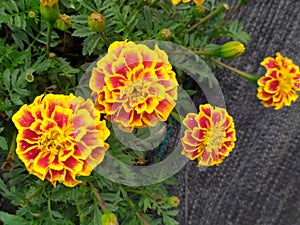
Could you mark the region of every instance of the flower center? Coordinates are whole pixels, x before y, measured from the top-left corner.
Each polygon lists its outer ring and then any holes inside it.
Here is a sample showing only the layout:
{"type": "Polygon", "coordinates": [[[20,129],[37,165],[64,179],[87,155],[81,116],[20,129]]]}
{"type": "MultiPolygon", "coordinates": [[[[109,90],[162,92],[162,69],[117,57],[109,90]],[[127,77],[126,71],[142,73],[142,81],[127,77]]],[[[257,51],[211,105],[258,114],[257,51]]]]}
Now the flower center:
{"type": "Polygon", "coordinates": [[[47,151],[51,153],[56,155],[64,147],[65,143],[66,142],[62,141],[63,138],[61,134],[58,129],[52,128],[52,129],[45,132],[42,136],[39,144],[40,144],[42,151],[47,151]]]}
{"type": "Polygon", "coordinates": [[[123,91],[124,95],[126,96],[129,101],[130,106],[132,107],[144,101],[144,98],[147,97],[147,91],[148,89],[146,85],[141,81],[137,81],[126,85],[123,91]]]}
{"type": "Polygon", "coordinates": [[[280,82],[280,90],[285,93],[289,93],[293,87],[292,77],[290,76],[286,76],[286,77],[281,79],[280,82]]]}
{"type": "Polygon", "coordinates": [[[224,136],[224,132],[222,128],[223,127],[213,126],[208,130],[206,138],[204,142],[204,143],[206,146],[206,151],[212,153],[210,152],[216,151],[221,148],[223,141],[224,136]]]}

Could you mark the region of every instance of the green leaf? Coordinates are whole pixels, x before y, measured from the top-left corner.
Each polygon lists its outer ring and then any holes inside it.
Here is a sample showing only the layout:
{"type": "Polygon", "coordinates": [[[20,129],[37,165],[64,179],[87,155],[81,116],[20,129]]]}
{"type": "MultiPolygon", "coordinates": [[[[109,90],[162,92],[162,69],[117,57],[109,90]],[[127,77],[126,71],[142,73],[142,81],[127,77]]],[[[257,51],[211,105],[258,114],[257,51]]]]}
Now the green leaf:
{"type": "Polygon", "coordinates": [[[94,36],[90,36],[84,40],[83,55],[89,54],[90,55],[92,54],[99,43],[101,39],[100,35],[92,35],[94,36]]]}
{"type": "Polygon", "coordinates": [[[9,69],[7,69],[4,71],[3,78],[3,83],[6,90],[10,90],[11,88],[11,83],[10,81],[11,77],[9,69]]]}
{"type": "Polygon", "coordinates": [[[78,29],[73,32],[72,36],[83,37],[87,37],[95,33],[96,32],[92,32],[89,28],[85,27],[78,29]]]}
{"type": "Polygon", "coordinates": [[[8,145],[6,139],[2,136],[0,136],[0,148],[3,150],[8,150],[8,145]]]}
{"type": "Polygon", "coordinates": [[[151,10],[148,6],[144,6],[144,12],[145,22],[146,30],[149,31],[147,30],[152,30],[153,23],[152,22],[153,20],[151,10]]]}
{"type": "Polygon", "coordinates": [[[163,221],[165,225],[178,225],[179,223],[179,222],[169,216],[165,213],[163,213],[163,221]]]}
{"type": "Polygon", "coordinates": [[[101,213],[97,206],[95,206],[94,210],[93,225],[101,225],[100,221],[101,215],[101,213]]]}
{"type": "Polygon", "coordinates": [[[31,225],[34,223],[29,221],[28,221],[21,217],[16,215],[9,214],[5,212],[0,211],[0,222],[1,220],[4,224],[5,225],[21,225],[19,224],[26,225],[31,225]]]}

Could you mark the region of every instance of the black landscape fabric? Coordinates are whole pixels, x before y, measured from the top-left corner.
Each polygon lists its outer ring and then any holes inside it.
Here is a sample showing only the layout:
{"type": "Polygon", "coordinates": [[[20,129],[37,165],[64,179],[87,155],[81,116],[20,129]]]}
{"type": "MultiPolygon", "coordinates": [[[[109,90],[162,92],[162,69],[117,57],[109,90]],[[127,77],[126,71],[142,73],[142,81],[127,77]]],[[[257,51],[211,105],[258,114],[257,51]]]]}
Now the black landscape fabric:
{"type": "MultiPolygon", "coordinates": [[[[217,167],[211,167],[200,173],[194,162],[188,163],[177,175],[180,184],[172,189],[172,193],[180,197],[181,201],[178,219],[182,225],[300,225],[300,100],[289,107],[285,107],[278,111],[271,108],[264,108],[256,96],[256,86],[241,78],[223,69],[214,72],[219,81],[225,98],[227,111],[234,117],[237,133],[237,141],[236,146],[229,157],[217,167]]],[[[300,65],[300,0],[295,0],[252,0],[234,16],[244,21],[245,30],[251,34],[251,40],[246,46],[246,51],[243,56],[228,63],[231,65],[252,74],[264,75],[265,69],[258,64],[267,56],[275,57],[275,52],[280,52],[283,56],[293,59],[295,64],[300,65]]],[[[239,1],[226,1],[232,7],[239,1]]]]}

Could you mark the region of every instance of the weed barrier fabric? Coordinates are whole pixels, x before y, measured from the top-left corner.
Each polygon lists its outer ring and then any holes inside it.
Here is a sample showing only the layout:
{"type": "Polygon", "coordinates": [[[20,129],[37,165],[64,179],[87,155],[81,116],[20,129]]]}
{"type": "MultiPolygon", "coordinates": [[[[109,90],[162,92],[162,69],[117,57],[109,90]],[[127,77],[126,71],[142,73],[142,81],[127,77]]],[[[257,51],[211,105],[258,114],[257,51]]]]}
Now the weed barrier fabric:
{"type": "MultiPolygon", "coordinates": [[[[251,224],[268,225],[295,225],[300,224],[300,112],[300,100],[296,101],[292,106],[276,111],[272,108],[264,108],[256,96],[256,86],[234,74],[220,69],[214,71],[216,76],[220,83],[225,98],[226,108],[234,118],[237,131],[237,143],[230,155],[222,164],[202,171],[197,170],[196,163],[190,162],[175,176],[179,179],[179,184],[171,189],[171,193],[178,196],[181,200],[178,218],[180,225],[247,225],[251,224]]],[[[234,16],[244,21],[245,30],[250,33],[251,39],[247,45],[245,54],[241,57],[232,61],[224,61],[233,66],[252,74],[264,75],[265,70],[260,64],[266,56],[275,57],[275,52],[280,52],[285,56],[291,58],[295,64],[300,65],[300,55],[299,51],[300,45],[300,0],[274,0],[268,1],[252,0],[234,16]]],[[[232,7],[239,1],[226,1],[232,7]]],[[[196,96],[194,100],[196,104],[200,103],[201,98],[196,96]]]]}

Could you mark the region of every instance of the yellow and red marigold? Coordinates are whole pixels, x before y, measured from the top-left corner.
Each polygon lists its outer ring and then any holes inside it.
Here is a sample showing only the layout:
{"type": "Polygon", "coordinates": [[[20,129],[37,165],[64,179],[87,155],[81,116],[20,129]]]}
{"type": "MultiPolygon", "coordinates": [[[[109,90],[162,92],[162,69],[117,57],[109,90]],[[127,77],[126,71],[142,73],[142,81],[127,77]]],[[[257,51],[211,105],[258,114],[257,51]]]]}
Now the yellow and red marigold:
{"type": "Polygon", "coordinates": [[[68,95],[59,95],[49,94],[43,97],[43,95],[36,97],[33,103],[29,105],[24,105],[13,115],[12,119],[18,131],[16,152],[20,159],[25,165],[28,171],[43,180],[47,178],[55,187],[57,182],[63,183],[65,186],[72,187],[82,182],[80,180],[76,180],[76,176],[88,176],[97,165],[102,162],[105,152],[109,146],[105,141],[108,137],[110,133],[106,125],[105,121],[100,121],[100,112],[94,109],[93,101],[89,100],[86,101],[80,97],[76,97],[72,94],[68,95]]]}
{"type": "MultiPolygon", "coordinates": [[[[186,3],[190,2],[192,0],[171,0],[173,4],[173,5],[177,5],[181,2],[186,3]]],[[[201,6],[205,0],[193,0],[193,1],[196,5],[197,6],[201,6]]]]}
{"type": "Polygon", "coordinates": [[[183,147],[182,154],[192,160],[198,159],[198,166],[208,166],[217,165],[221,163],[229,154],[235,146],[236,137],[236,133],[234,125],[233,119],[224,108],[214,107],[209,104],[199,106],[200,111],[198,114],[192,113],[187,114],[183,122],[187,129],[184,134],[183,138],[181,140],[183,147]]]}
{"type": "Polygon", "coordinates": [[[296,91],[300,91],[300,76],[299,67],[294,64],[292,60],[286,57],[282,57],[280,53],[276,53],[276,58],[269,57],[265,58],[261,64],[263,66],[267,69],[266,74],[259,79],[257,83],[259,87],[258,86],[257,92],[258,90],[257,96],[262,102],[265,107],[271,107],[273,106],[275,110],[277,110],[285,106],[290,106],[292,102],[297,101],[298,95],[296,91]]]}
{"type": "Polygon", "coordinates": [[[141,128],[149,126],[155,126],[158,121],[166,121],[169,115],[174,108],[177,97],[177,88],[178,84],[175,73],[172,69],[172,65],[169,63],[167,54],[156,46],[153,50],[143,44],[136,44],[132,42],[123,41],[119,42],[115,42],[110,46],[106,55],[97,62],[97,66],[93,70],[89,85],[92,91],[92,95],[96,102],[96,106],[106,117],[124,131],[131,131],[135,128],[141,128]]]}

